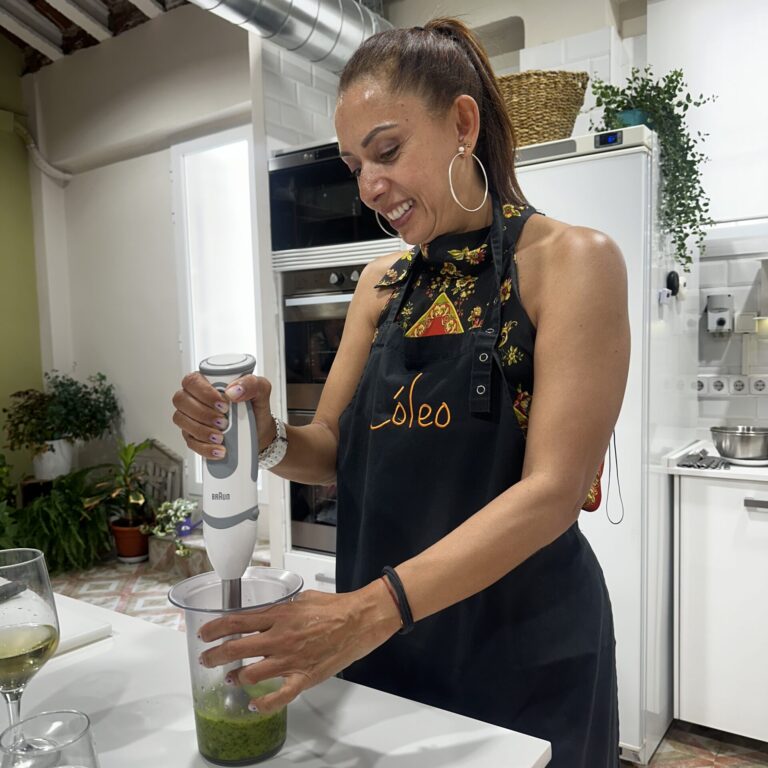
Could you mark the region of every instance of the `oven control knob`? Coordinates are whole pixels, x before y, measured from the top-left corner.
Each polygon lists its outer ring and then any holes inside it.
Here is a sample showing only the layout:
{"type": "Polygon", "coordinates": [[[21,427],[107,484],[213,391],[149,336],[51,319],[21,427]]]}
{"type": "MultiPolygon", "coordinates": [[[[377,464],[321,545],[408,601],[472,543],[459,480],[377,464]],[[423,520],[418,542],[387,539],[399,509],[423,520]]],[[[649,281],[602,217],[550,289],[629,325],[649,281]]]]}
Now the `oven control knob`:
{"type": "Polygon", "coordinates": [[[344,277],[342,273],[338,272],[331,272],[329,276],[329,283],[332,285],[341,285],[344,281],[344,277]]]}
{"type": "Polygon", "coordinates": [[[360,277],[360,272],[357,270],[353,270],[351,274],[350,273],[350,278],[352,282],[358,282],[360,277]]]}

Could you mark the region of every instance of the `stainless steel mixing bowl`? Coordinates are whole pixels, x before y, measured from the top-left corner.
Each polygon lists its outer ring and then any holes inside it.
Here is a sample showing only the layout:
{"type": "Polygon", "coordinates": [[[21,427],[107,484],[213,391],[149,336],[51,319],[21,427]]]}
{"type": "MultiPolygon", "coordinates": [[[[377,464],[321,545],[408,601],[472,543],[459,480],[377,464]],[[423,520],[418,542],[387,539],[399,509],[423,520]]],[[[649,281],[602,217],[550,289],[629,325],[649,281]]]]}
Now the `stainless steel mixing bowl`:
{"type": "Polygon", "coordinates": [[[710,431],[716,448],[720,455],[727,458],[740,459],[768,460],[768,428],[740,426],[732,427],[712,427],[710,431]]]}

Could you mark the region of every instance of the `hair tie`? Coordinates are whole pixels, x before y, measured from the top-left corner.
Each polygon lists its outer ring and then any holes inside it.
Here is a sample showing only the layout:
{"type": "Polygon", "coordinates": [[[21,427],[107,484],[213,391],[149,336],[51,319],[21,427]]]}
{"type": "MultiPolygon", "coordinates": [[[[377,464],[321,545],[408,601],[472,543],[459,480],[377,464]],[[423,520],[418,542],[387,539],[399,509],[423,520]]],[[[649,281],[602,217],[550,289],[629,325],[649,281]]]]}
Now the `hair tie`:
{"type": "Polygon", "coordinates": [[[412,631],[415,626],[411,611],[403,585],[396,571],[390,566],[385,566],[382,571],[382,576],[387,578],[397,597],[396,603],[400,612],[401,620],[401,628],[397,633],[402,635],[407,634],[412,631]]]}

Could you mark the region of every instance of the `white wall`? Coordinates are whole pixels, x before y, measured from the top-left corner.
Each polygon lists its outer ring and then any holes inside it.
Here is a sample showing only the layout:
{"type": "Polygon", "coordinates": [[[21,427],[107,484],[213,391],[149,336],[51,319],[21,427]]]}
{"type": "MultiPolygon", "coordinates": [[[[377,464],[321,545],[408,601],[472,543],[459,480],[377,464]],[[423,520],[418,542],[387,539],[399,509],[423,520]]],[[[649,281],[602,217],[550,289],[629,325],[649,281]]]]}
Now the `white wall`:
{"type": "Polygon", "coordinates": [[[184,445],[177,428],[170,422],[173,411],[170,399],[181,379],[177,340],[179,336],[175,262],[169,181],[170,153],[166,150],[76,175],[66,190],[66,209],[73,349],[78,372],[86,374],[102,370],[115,385],[125,415],[125,439],[135,442],[152,436],[180,452],[184,445]]]}
{"type": "MultiPolygon", "coordinates": [[[[621,84],[625,80],[632,66],[642,68],[645,64],[645,36],[622,40],[614,27],[604,27],[590,32],[564,38],[536,46],[527,47],[519,52],[519,71],[534,69],[589,72],[590,78],[598,77],[608,83],[621,84]]],[[[588,84],[583,107],[575,122],[572,135],[581,135],[589,132],[590,118],[598,123],[599,112],[593,112],[595,99],[588,84]]]]}
{"type": "Polygon", "coordinates": [[[421,25],[431,18],[438,16],[458,16],[471,26],[478,26],[509,17],[518,16],[523,19],[525,27],[525,45],[529,47],[585,33],[608,26],[617,26],[616,14],[610,0],[545,0],[486,0],[474,4],[461,0],[391,0],[387,4],[388,18],[395,26],[406,27],[421,25]]]}
{"type": "MultiPolygon", "coordinates": [[[[255,166],[259,231],[254,250],[260,274],[271,276],[267,205],[267,153],[270,148],[331,137],[337,77],[194,6],[184,6],[114,39],[72,55],[25,79],[24,87],[33,130],[48,160],[75,175],[65,187],[32,170],[41,322],[43,365],[84,376],[102,370],[116,387],[125,418],[125,438],[131,442],[152,436],[184,456],[187,448],[173,423],[171,398],[183,375],[179,345],[177,281],[172,212],[170,146],[176,142],[250,122],[254,99],[255,166]],[[249,42],[258,50],[258,56],[250,57],[249,42]]],[[[270,281],[264,280],[260,307],[270,307],[270,281]]],[[[273,332],[274,306],[264,313],[267,334],[273,332]]]]}
{"type": "Polygon", "coordinates": [[[768,102],[765,98],[765,75],[768,69],[768,4],[764,0],[649,0],[647,15],[648,60],[659,74],[682,66],[692,94],[718,94],[718,101],[690,112],[688,122],[693,133],[699,130],[710,134],[703,146],[712,161],[704,166],[703,185],[711,200],[711,214],[715,220],[729,220],[768,215],[768,157],[764,145],[768,120],[768,102]]]}
{"type": "Polygon", "coordinates": [[[761,260],[768,259],[768,220],[716,227],[708,239],[707,253],[701,262],[699,300],[700,319],[699,326],[699,375],[705,390],[699,397],[699,424],[704,440],[708,437],[707,431],[710,426],[726,424],[751,424],[768,427],[768,391],[737,394],[730,391],[734,376],[743,379],[745,357],[751,364],[748,370],[754,375],[768,380],[768,341],[738,333],[712,334],[706,330],[707,316],[706,312],[707,298],[709,294],[731,294],[735,313],[767,313],[768,306],[761,306],[759,301],[761,260]],[[724,381],[727,389],[718,391],[712,385],[716,379],[724,381]],[[752,344],[752,353],[747,347],[752,344]]]}
{"type": "Polygon", "coordinates": [[[221,129],[250,120],[250,89],[247,33],[194,5],[187,5],[162,15],[119,36],[66,57],[24,78],[26,104],[33,116],[37,139],[49,162],[75,173],[170,146],[171,141],[188,138],[213,126],[221,129]]]}

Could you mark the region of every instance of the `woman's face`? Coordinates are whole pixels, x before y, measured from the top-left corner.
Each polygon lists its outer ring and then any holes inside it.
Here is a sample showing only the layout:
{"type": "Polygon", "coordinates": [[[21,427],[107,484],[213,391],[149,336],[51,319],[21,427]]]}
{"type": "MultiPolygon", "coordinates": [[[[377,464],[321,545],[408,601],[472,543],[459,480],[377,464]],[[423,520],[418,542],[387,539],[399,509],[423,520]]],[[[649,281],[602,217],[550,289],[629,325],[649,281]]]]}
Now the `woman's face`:
{"type": "MultiPolygon", "coordinates": [[[[433,117],[421,97],[409,94],[394,94],[381,82],[364,79],[351,84],[340,96],[336,107],[335,124],[342,158],[358,180],[361,200],[380,215],[407,242],[413,244],[428,242],[440,234],[474,228],[462,222],[465,216],[450,197],[447,175],[449,165],[463,136],[459,110],[453,108],[443,117],[433,117]]],[[[454,183],[457,189],[462,188],[461,177],[472,163],[457,161],[454,165],[454,183]]]]}

